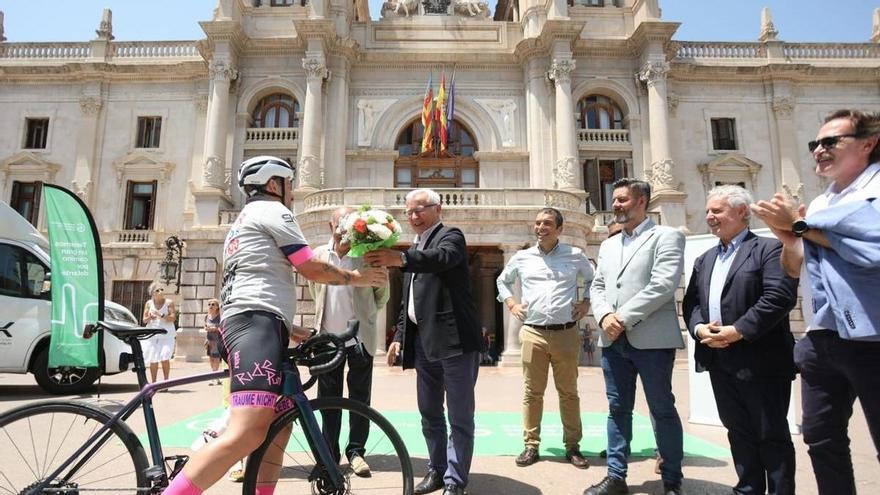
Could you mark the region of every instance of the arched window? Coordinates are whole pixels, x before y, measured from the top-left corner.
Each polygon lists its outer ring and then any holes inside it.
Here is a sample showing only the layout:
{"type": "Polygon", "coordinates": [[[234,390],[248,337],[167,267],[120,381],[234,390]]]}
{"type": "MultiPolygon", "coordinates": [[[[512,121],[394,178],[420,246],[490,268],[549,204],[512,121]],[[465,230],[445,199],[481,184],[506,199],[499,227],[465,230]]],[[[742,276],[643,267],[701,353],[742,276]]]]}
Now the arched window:
{"type": "Polygon", "coordinates": [[[292,128],[299,127],[299,103],[291,96],[281,93],[277,93],[264,97],[256,106],[252,114],[252,127],[261,128],[292,128]]]}
{"type": "MultiPolygon", "coordinates": [[[[395,187],[478,187],[478,162],[472,157],[478,148],[472,133],[464,126],[455,121],[450,126],[447,155],[443,156],[436,152],[421,155],[421,145],[424,129],[419,118],[406,126],[398,136],[395,146],[400,155],[395,161],[395,172],[394,183],[395,187]]],[[[434,149],[439,149],[439,140],[435,137],[434,149]]]]}
{"type": "Polygon", "coordinates": [[[577,107],[577,126],[581,129],[624,129],[623,114],[618,105],[611,99],[605,96],[599,95],[589,95],[579,101],[577,107]]]}

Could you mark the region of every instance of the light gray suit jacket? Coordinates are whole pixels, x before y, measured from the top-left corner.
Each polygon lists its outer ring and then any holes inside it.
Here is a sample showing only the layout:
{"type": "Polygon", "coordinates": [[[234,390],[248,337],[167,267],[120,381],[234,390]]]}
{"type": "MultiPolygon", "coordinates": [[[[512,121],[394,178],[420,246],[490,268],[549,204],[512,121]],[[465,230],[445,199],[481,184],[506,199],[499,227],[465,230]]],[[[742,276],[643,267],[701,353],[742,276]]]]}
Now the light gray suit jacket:
{"type": "MultiPolygon", "coordinates": [[[[364,344],[367,351],[371,356],[375,354],[379,340],[377,333],[377,313],[387,302],[389,298],[389,290],[387,285],[380,287],[353,287],[354,300],[353,305],[356,319],[360,322],[358,336],[364,344]]],[[[316,312],[315,319],[315,327],[320,331],[322,327],[326,299],[327,285],[319,283],[308,281],[309,289],[315,303],[316,312]]],[[[323,245],[315,249],[315,258],[328,263],[329,257],[329,245],[323,245]]],[[[362,258],[353,258],[355,270],[362,266],[362,258]]]]}
{"type": "MultiPolygon", "coordinates": [[[[641,349],[656,349],[683,348],[684,344],[676,311],[675,294],[682,276],[685,237],[679,230],[666,226],[659,226],[650,221],[647,229],[637,237],[628,256],[624,260],[621,234],[605,240],[600,247],[595,276],[590,289],[593,313],[598,323],[607,315],[616,312],[625,324],[627,340],[635,347],[641,349]]],[[[609,347],[613,342],[606,339],[604,332],[599,332],[600,347],[609,347]]]]}

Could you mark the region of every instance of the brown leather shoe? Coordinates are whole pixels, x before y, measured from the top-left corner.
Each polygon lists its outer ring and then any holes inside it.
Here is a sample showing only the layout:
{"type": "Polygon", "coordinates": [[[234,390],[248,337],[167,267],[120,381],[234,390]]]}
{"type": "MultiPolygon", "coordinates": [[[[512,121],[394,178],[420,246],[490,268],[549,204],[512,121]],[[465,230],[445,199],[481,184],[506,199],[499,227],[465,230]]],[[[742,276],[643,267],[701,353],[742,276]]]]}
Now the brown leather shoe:
{"type": "Polygon", "coordinates": [[[568,461],[574,466],[580,469],[586,469],[590,467],[588,460],[584,457],[578,448],[572,448],[566,450],[565,456],[568,461]]]}
{"type": "Polygon", "coordinates": [[[516,458],[515,462],[517,466],[522,467],[528,466],[533,464],[537,462],[540,458],[539,454],[537,449],[533,447],[526,447],[522,453],[516,458]]]}

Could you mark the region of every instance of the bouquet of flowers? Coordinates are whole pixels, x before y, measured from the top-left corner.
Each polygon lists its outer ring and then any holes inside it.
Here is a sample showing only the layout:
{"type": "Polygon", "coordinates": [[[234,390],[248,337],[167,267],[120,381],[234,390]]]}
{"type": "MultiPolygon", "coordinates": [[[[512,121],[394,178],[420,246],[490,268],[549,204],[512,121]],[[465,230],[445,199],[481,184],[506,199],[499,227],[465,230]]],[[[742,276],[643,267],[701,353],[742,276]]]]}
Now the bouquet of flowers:
{"type": "Polygon", "coordinates": [[[400,224],[387,212],[373,209],[368,205],[363,205],[360,209],[347,215],[341,223],[345,231],[342,238],[342,243],[347,243],[351,246],[348,256],[353,257],[361,257],[366,253],[381,248],[390,248],[398,242],[401,232],[400,224]]]}

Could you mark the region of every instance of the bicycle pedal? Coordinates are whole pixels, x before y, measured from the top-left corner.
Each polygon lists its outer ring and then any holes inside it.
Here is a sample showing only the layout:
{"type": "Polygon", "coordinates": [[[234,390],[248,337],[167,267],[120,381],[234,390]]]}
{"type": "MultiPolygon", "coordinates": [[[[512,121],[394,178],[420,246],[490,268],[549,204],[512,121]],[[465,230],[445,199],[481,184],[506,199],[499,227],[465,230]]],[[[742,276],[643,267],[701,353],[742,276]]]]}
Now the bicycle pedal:
{"type": "Polygon", "coordinates": [[[163,466],[154,465],[148,468],[144,472],[146,478],[150,481],[153,486],[167,486],[167,482],[168,478],[166,476],[165,470],[163,466]]]}

